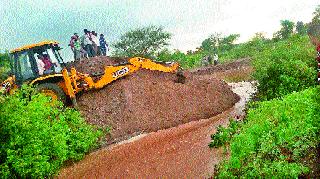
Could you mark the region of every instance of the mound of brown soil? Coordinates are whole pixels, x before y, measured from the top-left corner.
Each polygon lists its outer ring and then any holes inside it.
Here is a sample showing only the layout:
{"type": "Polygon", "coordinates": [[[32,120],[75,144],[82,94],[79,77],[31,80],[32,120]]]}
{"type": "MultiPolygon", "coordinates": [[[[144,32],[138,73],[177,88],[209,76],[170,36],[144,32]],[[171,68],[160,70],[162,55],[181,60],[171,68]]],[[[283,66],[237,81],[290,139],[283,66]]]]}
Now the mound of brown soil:
{"type": "Polygon", "coordinates": [[[250,66],[250,60],[252,59],[247,58],[243,58],[229,63],[216,65],[217,66],[212,65],[191,70],[191,74],[192,73],[196,75],[210,75],[219,72],[223,72],[231,70],[238,70],[242,68],[245,68],[250,66]]]}
{"type": "Polygon", "coordinates": [[[71,67],[75,67],[77,71],[81,72],[82,73],[92,74],[95,73],[103,73],[104,71],[105,66],[111,65],[124,63],[128,61],[127,60],[126,58],[119,58],[113,57],[102,56],[98,57],[94,57],[89,59],[85,59],[77,62],[72,62],[67,64],[67,68],[70,69],[71,67]]]}
{"type": "MultiPolygon", "coordinates": [[[[93,91],[87,92],[78,97],[78,104],[81,112],[89,123],[101,126],[113,126],[111,137],[107,142],[112,142],[120,140],[138,133],[156,131],[162,129],[168,128],[192,121],[211,117],[224,111],[232,107],[239,99],[237,95],[233,93],[227,84],[217,79],[203,79],[199,76],[187,73],[186,83],[184,84],[174,82],[177,78],[175,74],[152,71],[142,69],[134,73],[116,81],[102,89],[93,91]]],[[[97,59],[90,60],[88,63],[84,61],[80,63],[81,69],[77,68],[78,71],[88,73],[93,72],[94,67],[100,68],[100,64],[107,63],[108,59],[105,58],[97,59]],[[100,63],[92,63],[97,61],[100,63]]],[[[114,63],[111,59],[108,63],[114,63]]]]}

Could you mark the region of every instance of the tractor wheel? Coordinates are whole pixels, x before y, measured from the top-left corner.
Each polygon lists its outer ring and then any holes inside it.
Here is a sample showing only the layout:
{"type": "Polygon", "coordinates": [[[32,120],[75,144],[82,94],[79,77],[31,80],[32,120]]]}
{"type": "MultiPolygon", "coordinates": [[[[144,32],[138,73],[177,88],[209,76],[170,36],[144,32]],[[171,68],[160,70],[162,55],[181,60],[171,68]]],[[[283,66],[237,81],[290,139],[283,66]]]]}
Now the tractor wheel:
{"type": "Polygon", "coordinates": [[[66,103],[66,95],[62,89],[57,85],[53,83],[42,83],[44,84],[39,84],[37,88],[38,89],[40,93],[42,93],[47,96],[51,97],[51,98],[53,101],[58,100],[62,101],[65,105],[66,103]]]}

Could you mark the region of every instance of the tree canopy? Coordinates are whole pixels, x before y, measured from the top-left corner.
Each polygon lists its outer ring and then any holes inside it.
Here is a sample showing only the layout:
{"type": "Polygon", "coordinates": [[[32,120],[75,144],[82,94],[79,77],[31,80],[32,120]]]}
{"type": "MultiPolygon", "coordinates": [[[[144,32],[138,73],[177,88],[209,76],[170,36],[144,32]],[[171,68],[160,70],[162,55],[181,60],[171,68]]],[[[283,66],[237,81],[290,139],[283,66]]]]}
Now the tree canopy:
{"type": "Polygon", "coordinates": [[[298,21],[296,25],[296,32],[300,35],[306,35],[307,34],[307,30],[306,26],[302,21],[298,21]]]}
{"type": "Polygon", "coordinates": [[[201,43],[201,49],[207,53],[217,53],[218,51],[222,51],[229,50],[232,48],[234,43],[240,36],[239,34],[232,34],[227,36],[223,36],[219,33],[214,33],[216,34],[211,35],[201,43]]]}
{"type": "Polygon", "coordinates": [[[320,24],[320,5],[318,5],[318,6],[315,10],[313,14],[314,16],[312,20],[312,23],[315,24],[320,24]]]}
{"type": "Polygon", "coordinates": [[[294,31],[295,23],[291,21],[287,20],[283,20],[279,21],[281,22],[281,29],[274,34],[274,39],[277,40],[287,39],[292,35],[294,31]]]}
{"type": "Polygon", "coordinates": [[[148,27],[140,28],[133,30],[130,31],[121,36],[120,41],[116,42],[114,45],[115,50],[114,55],[128,57],[138,56],[147,57],[153,57],[158,52],[166,46],[169,45],[169,41],[171,37],[170,33],[164,31],[162,27],[150,26],[148,27]]]}

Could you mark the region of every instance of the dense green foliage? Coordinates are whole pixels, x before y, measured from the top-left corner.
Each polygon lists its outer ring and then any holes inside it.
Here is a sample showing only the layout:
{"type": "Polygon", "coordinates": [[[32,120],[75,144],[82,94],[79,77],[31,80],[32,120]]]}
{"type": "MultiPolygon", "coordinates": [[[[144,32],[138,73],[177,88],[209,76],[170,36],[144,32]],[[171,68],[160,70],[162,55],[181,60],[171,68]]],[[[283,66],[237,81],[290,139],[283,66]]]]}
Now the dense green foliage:
{"type": "MultiPolygon", "coordinates": [[[[229,146],[231,154],[230,158],[218,165],[216,176],[220,178],[233,178],[237,177],[248,178],[296,178],[300,176],[309,176],[314,177],[310,171],[315,170],[314,166],[317,165],[316,152],[318,150],[320,138],[320,88],[316,86],[316,69],[315,50],[306,34],[307,25],[302,22],[297,23],[295,32],[293,31],[294,27],[294,23],[286,20],[281,22],[282,27],[275,35],[274,39],[269,40],[258,34],[249,42],[236,45],[232,49],[220,54],[220,59],[226,60],[247,57],[251,57],[253,65],[255,69],[253,76],[259,82],[258,89],[258,98],[263,102],[256,102],[249,106],[249,112],[244,122],[240,123],[240,128],[232,123],[227,127],[223,127],[219,126],[216,134],[211,135],[212,141],[209,145],[211,147],[229,146]]],[[[319,7],[314,14],[315,15],[314,22],[318,17],[319,7]]]]}
{"type": "Polygon", "coordinates": [[[281,29],[274,34],[274,38],[273,38],[275,41],[288,39],[292,34],[293,36],[294,31],[295,23],[288,20],[282,20],[280,21],[281,25],[281,29]]]}
{"type": "Polygon", "coordinates": [[[237,132],[239,127],[239,123],[238,122],[234,120],[230,120],[230,123],[228,127],[219,126],[217,127],[217,131],[216,133],[211,135],[211,140],[213,140],[209,143],[209,147],[212,148],[217,148],[226,145],[230,141],[232,136],[237,132]]]}
{"type": "Polygon", "coordinates": [[[221,53],[229,50],[233,48],[234,46],[234,42],[241,36],[238,34],[233,34],[226,36],[222,36],[222,35],[218,33],[214,33],[216,34],[211,35],[206,39],[203,41],[200,48],[204,51],[205,54],[221,53]]]}
{"type": "Polygon", "coordinates": [[[248,42],[235,45],[234,48],[231,49],[227,51],[223,52],[219,54],[220,60],[222,62],[226,62],[237,59],[244,58],[251,58],[265,49],[269,47],[273,43],[272,41],[267,39],[260,33],[256,33],[256,35],[249,41],[248,42]]]}
{"type": "Polygon", "coordinates": [[[9,71],[10,71],[9,54],[7,53],[0,53],[0,82],[6,79],[9,71]]]}
{"type": "Polygon", "coordinates": [[[296,24],[296,30],[297,34],[301,35],[302,36],[307,34],[307,27],[302,21],[298,21],[296,24]]]}
{"type": "Polygon", "coordinates": [[[157,58],[155,59],[158,61],[173,61],[178,62],[181,66],[181,67],[186,69],[189,68],[199,67],[201,64],[201,60],[203,56],[203,54],[202,53],[186,54],[179,51],[176,51],[172,53],[167,50],[164,50],[159,53],[157,58]]]}
{"type": "Polygon", "coordinates": [[[283,96],[290,93],[294,91],[300,91],[305,89],[316,84],[316,72],[315,53],[314,48],[309,41],[308,36],[301,36],[295,35],[287,40],[274,43],[268,46],[261,52],[254,55],[253,65],[256,70],[254,74],[255,79],[259,81],[259,85],[258,87],[259,93],[259,97],[263,99],[270,99],[283,96]]]}
{"type": "Polygon", "coordinates": [[[313,14],[314,15],[311,23],[314,24],[320,24],[320,5],[318,5],[318,6],[315,10],[313,14]]]}
{"type": "Polygon", "coordinates": [[[131,57],[138,56],[151,58],[149,57],[155,57],[155,54],[161,50],[164,47],[168,45],[168,42],[171,37],[170,33],[164,31],[162,27],[159,27],[151,26],[149,27],[141,28],[130,31],[121,36],[120,40],[116,43],[114,45],[115,50],[114,55],[118,56],[131,57]]]}
{"type": "Polygon", "coordinates": [[[35,178],[49,176],[55,174],[62,165],[64,161],[71,160],[78,160],[82,158],[86,152],[96,145],[98,137],[101,135],[101,132],[86,124],[80,113],[72,109],[64,108],[58,104],[50,104],[48,98],[40,94],[36,94],[32,89],[24,87],[13,95],[6,97],[0,101],[0,176],[4,177],[23,178],[35,178]]]}
{"type": "Polygon", "coordinates": [[[219,172],[218,176],[222,178],[238,177],[249,178],[257,178],[261,177],[266,178],[296,178],[302,174],[309,172],[309,168],[303,164],[303,159],[315,157],[309,152],[316,148],[319,143],[320,127],[320,102],[319,98],[320,94],[320,88],[312,88],[298,93],[294,93],[284,97],[282,100],[278,99],[259,103],[258,107],[249,110],[245,123],[240,128],[240,133],[235,135],[231,140],[230,144],[231,152],[231,158],[223,163],[219,168],[219,172]]]}

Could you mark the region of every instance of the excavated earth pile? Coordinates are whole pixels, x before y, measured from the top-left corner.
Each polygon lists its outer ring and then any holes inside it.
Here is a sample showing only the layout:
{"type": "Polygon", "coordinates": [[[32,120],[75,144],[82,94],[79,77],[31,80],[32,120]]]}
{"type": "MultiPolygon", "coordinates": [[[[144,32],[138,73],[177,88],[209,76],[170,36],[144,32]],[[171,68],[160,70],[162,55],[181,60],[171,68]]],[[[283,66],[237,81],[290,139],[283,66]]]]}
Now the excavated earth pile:
{"type": "Polygon", "coordinates": [[[71,67],[75,67],[77,71],[81,72],[82,73],[92,74],[93,73],[103,73],[104,71],[105,66],[111,65],[124,63],[128,61],[127,60],[126,58],[122,58],[110,57],[103,56],[99,57],[95,57],[88,59],[82,60],[78,62],[72,62],[67,64],[67,68],[70,70],[71,67]]]}
{"type": "MultiPolygon", "coordinates": [[[[81,112],[89,123],[103,127],[112,126],[112,132],[108,139],[109,143],[121,140],[134,135],[145,132],[150,132],[168,128],[192,121],[211,117],[220,113],[232,107],[239,99],[237,95],[233,93],[228,85],[220,80],[214,78],[210,79],[204,79],[197,75],[186,72],[186,82],[183,84],[174,82],[177,78],[175,74],[147,70],[141,69],[135,73],[115,81],[101,90],[96,90],[85,93],[78,97],[78,104],[81,112]]],[[[108,65],[116,63],[122,60],[116,59],[118,61],[105,57],[79,62],[83,65],[73,64],[79,72],[92,73],[102,69],[101,65],[108,65]]]]}
{"type": "Polygon", "coordinates": [[[191,70],[190,72],[195,75],[210,75],[219,72],[224,72],[230,70],[238,70],[242,68],[246,68],[250,67],[251,70],[250,63],[251,58],[244,58],[236,61],[225,64],[221,64],[217,65],[216,66],[212,65],[205,67],[198,68],[194,70],[191,70]]]}

